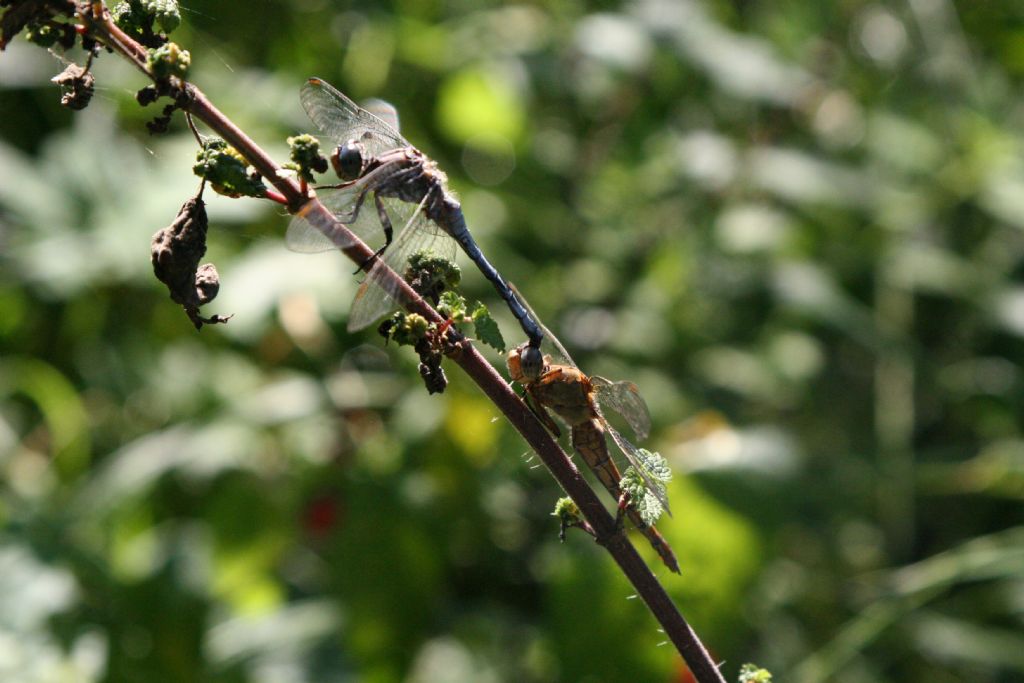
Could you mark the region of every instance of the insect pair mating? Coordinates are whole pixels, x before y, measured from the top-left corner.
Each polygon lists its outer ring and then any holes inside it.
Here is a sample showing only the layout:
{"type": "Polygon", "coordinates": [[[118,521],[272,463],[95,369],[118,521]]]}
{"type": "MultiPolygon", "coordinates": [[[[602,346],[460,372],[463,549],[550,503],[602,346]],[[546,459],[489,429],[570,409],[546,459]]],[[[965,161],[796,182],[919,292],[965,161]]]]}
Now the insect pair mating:
{"type": "MultiPolygon", "coordinates": [[[[550,409],[571,426],[573,445],[612,495],[623,502],[627,513],[673,572],[679,571],[673,552],[652,524],[662,508],[669,509],[664,487],[669,475],[660,457],[632,445],[603,417],[602,404],[622,414],[640,439],[645,438],[651,425],[647,408],[632,382],[614,382],[582,374],[550,332],[546,334],[558,348],[566,362],[557,364],[541,357],[540,346],[546,332],[480,250],[470,234],[458,202],[447,188],[447,178],[438,166],[399,134],[397,115],[392,107],[378,109],[379,116],[362,108],[320,78],[310,78],[301,90],[301,103],[320,133],[336,145],[330,159],[340,184],[317,188],[317,198],[330,213],[360,238],[371,239],[384,235],[384,243],[366,265],[369,271],[354,300],[348,324],[350,332],[363,329],[405,302],[388,269],[403,275],[412,256],[429,250],[442,259],[453,260],[457,243],[496,288],[530,340],[510,353],[507,363],[513,380],[522,384],[535,411],[552,431],[558,431],[545,409],[550,409]],[[623,497],[624,480],[609,453],[604,435],[609,434],[630,462],[635,484],[623,497]],[[369,212],[367,202],[372,201],[374,210],[369,212]]],[[[300,252],[318,252],[351,246],[354,242],[340,233],[332,221],[323,221],[311,201],[294,216],[285,238],[290,249],[300,252]]]]}

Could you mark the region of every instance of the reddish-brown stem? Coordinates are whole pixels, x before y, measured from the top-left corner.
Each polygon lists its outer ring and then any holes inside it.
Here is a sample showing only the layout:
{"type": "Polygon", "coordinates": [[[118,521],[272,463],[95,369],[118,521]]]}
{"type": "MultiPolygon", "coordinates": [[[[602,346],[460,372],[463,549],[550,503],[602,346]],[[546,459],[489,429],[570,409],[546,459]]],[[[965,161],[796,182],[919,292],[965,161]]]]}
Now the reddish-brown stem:
{"type": "MultiPolygon", "coordinates": [[[[510,386],[471,344],[465,344],[452,358],[476,383],[535,451],[561,486],[577,505],[598,542],[606,548],[663,628],[665,633],[680,653],[699,683],[725,683],[723,678],[698,637],[676,608],[662,586],[569,458],[510,386]]],[[[357,264],[365,264],[373,255],[373,251],[337,221],[319,201],[308,196],[304,187],[279,171],[280,167],[253,141],[210,102],[203,92],[190,83],[184,83],[184,108],[193,116],[201,120],[239,152],[276,190],[271,198],[285,205],[293,214],[301,209],[313,225],[332,224],[346,255],[357,264]]],[[[146,63],[146,50],[114,25],[106,11],[94,16],[92,9],[96,3],[82,2],[78,15],[95,38],[121,54],[151,79],[146,63]]],[[[387,269],[387,284],[397,289],[397,298],[407,301],[406,308],[440,325],[445,321],[397,274],[387,269]]]]}
{"type": "Polygon", "coordinates": [[[272,189],[268,188],[265,193],[266,198],[285,206],[289,206],[289,201],[284,195],[277,191],[272,189]]]}
{"type": "Polygon", "coordinates": [[[561,486],[576,504],[591,527],[596,539],[606,548],[657,619],[700,683],[725,683],[723,678],[698,637],[676,608],[662,586],[578,470],[535,416],[487,361],[475,349],[454,359],[504,414],[542,460],[561,486]]]}

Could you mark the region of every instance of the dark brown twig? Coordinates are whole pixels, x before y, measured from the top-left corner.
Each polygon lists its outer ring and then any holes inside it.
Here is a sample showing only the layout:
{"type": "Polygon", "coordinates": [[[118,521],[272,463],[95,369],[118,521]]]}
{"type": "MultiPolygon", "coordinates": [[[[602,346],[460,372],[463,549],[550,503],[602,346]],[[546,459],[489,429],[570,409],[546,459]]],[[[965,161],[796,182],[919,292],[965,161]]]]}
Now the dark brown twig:
{"type": "MultiPolygon", "coordinates": [[[[592,529],[597,541],[606,548],[647,605],[700,683],[725,683],[723,678],[698,637],[676,608],[664,589],[570,459],[508,384],[474,347],[467,343],[452,358],[475,382],[537,453],[560,485],[576,504],[592,529]]],[[[206,124],[244,157],[282,195],[290,212],[305,211],[314,224],[332,223],[337,231],[350,245],[340,249],[354,262],[364,265],[375,253],[334,218],[318,200],[310,198],[295,181],[283,174],[273,159],[210,102],[203,92],[190,83],[182,83],[183,109],[206,124]]],[[[146,49],[114,25],[107,11],[96,12],[96,2],[79,3],[79,16],[91,36],[119,53],[149,77],[153,78],[146,65],[146,49]]],[[[445,320],[418,295],[397,273],[388,270],[383,277],[399,292],[397,298],[408,301],[406,308],[430,321],[441,325],[445,320]]]]}

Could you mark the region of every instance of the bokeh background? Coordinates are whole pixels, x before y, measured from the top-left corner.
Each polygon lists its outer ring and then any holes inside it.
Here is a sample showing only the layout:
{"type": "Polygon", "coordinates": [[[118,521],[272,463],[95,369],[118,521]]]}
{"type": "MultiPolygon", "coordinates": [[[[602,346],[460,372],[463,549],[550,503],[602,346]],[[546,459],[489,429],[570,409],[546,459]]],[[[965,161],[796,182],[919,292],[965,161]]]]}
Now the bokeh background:
{"type": "MultiPolygon", "coordinates": [[[[379,95],[400,108],[404,134],[446,169],[482,248],[591,372],[638,382],[654,416],[651,446],[671,459],[673,516],[659,525],[679,556],[683,576],[670,575],[639,545],[732,681],[744,661],[756,661],[787,681],[1024,681],[1024,458],[1021,355],[1024,345],[1024,6],[1014,0],[869,2],[694,0],[343,3],[324,1],[222,3],[189,0],[174,40],[193,52],[193,80],[243,129],[284,161],[286,136],[310,129],[296,97],[304,77],[320,75],[357,99],[379,95]]],[[[443,397],[425,394],[413,354],[344,328],[356,280],[340,254],[297,255],[284,247],[285,215],[269,202],[212,198],[209,259],[221,270],[222,294],[204,313],[235,314],[230,324],[196,331],[150,272],[149,239],[194,191],[194,142],[178,118],[169,134],[150,138],[133,94],[145,81],[112,55],[97,61],[98,97],[80,114],[62,110],[50,78],[63,67],[57,58],[19,39],[0,58],[0,680],[19,681],[686,681],[685,667],[604,553],[580,532],[560,544],[551,509],[560,492],[517,435],[457,368],[443,397]]],[[[511,342],[518,330],[488,284],[463,262],[466,292],[489,303],[511,342]]]]}

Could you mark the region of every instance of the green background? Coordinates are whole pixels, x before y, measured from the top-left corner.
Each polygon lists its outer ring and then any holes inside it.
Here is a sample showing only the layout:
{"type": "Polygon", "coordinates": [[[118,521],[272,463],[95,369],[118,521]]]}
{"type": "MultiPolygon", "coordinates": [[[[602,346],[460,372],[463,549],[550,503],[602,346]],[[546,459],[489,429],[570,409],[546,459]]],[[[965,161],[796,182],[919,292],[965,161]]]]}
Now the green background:
{"type": "MultiPolygon", "coordinates": [[[[462,201],[471,229],[498,270],[517,284],[586,371],[638,382],[654,416],[653,447],[671,460],[673,517],[658,524],[680,559],[682,577],[651,564],[732,681],[744,661],[756,661],[786,681],[1011,681],[1024,679],[1024,442],[1022,438],[1024,275],[1024,7],[1018,1],[784,2],[667,1],[490,3],[460,2],[304,2],[188,3],[173,39],[193,53],[192,78],[228,116],[283,162],[286,136],[310,129],[296,97],[304,77],[320,75],[356,99],[379,96],[398,106],[405,136],[440,163],[462,201]]],[[[61,110],[52,77],[60,60],[18,38],[0,57],[0,677],[5,681],[686,681],[686,669],[607,556],[580,532],[561,544],[551,510],[560,492],[517,434],[454,365],[443,397],[425,394],[412,353],[344,329],[357,280],[340,254],[298,255],[285,250],[283,210],[269,202],[211,197],[209,259],[221,271],[221,295],[203,313],[235,314],[230,324],[195,330],[150,272],[149,241],[195,190],[194,142],[178,116],[169,134],[150,138],[143,124],[159,111],[133,103],[143,78],[111,54],[98,59],[96,99],[80,114],[61,110]]],[[[491,287],[462,259],[465,292],[488,303],[511,343],[519,332],[491,287]]]]}

